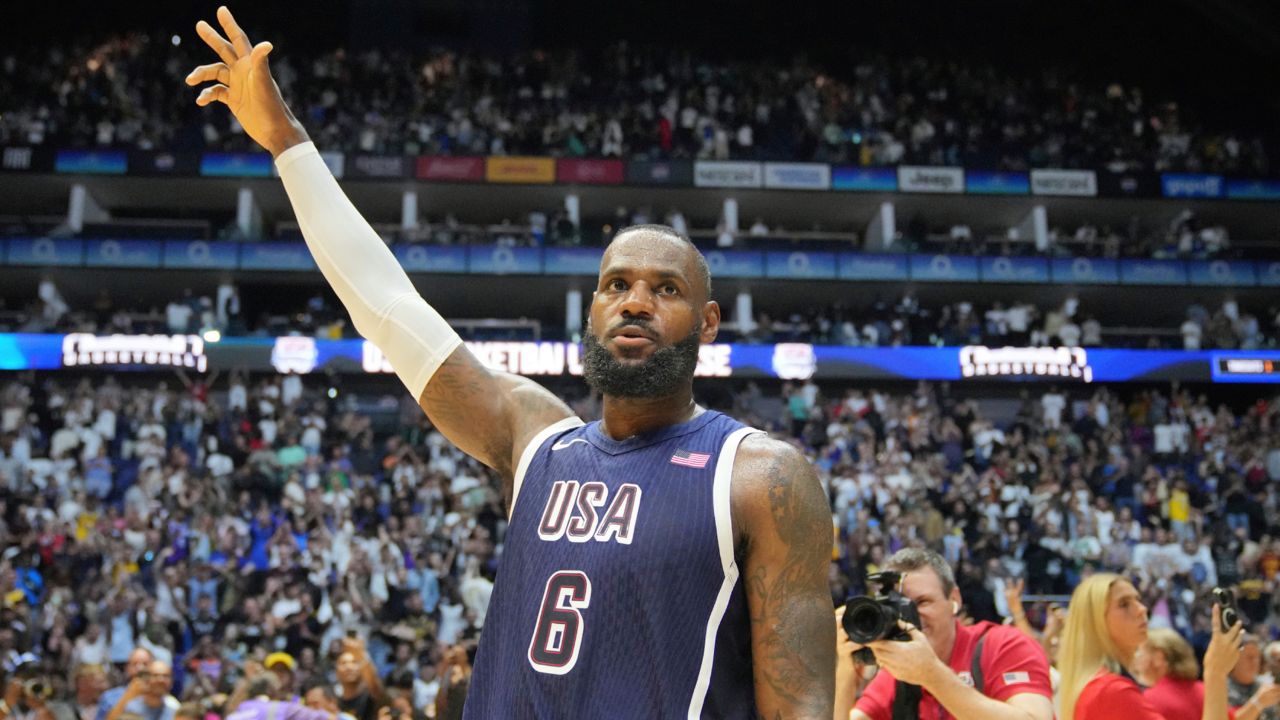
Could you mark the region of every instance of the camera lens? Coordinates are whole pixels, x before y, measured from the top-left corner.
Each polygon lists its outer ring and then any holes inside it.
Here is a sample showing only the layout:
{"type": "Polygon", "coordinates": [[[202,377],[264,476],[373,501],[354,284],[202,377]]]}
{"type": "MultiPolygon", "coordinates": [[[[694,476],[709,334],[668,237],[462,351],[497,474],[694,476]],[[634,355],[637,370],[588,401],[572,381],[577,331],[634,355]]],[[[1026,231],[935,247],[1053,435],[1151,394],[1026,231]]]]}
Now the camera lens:
{"type": "Polygon", "coordinates": [[[843,620],[843,627],[851,640],[859,644],[866,644],[887,637],[890,630],[896,627],[897,616],[892,609],[871,598],[860,597],[852,600],[847,604],[843,620]]]}

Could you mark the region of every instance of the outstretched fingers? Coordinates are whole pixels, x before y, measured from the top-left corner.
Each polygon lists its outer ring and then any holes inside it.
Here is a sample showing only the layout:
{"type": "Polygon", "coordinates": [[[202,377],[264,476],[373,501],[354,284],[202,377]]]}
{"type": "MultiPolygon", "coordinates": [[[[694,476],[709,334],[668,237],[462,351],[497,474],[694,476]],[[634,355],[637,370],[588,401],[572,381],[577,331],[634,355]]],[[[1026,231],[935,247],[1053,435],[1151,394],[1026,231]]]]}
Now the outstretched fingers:
{"type": "Polygon", "coordinates": [[[242,57],[249,54],[253,48],[245,33],[235,20],[227,6],[220,6],[217,11],[217,17],[227,37],[236,51],[238,56],[242,57]]]}
{"type": "Polygon", "coordinates": [[[228,66],[233,65],[239,57],[232,45],[206,21],[202,20],[196,23],[197,34],[219,57],[228,66]]]}
{"type": "Polygon", "coordinates": [[[195,68],[185,79],[186,84],[193,86],[206,82],[212,81],[226,85],[230,83],[230,68],[224,63],[213,63],[195,68]]]}
{"type": "Polygon", "coordinates": [[[196,98],[197,105],[202,106],[206,106],[216,101],[221,102],[225,104],[229,104],[229,90],[227,86],[222,84],[216,84],[204,88],[196,98]]]}

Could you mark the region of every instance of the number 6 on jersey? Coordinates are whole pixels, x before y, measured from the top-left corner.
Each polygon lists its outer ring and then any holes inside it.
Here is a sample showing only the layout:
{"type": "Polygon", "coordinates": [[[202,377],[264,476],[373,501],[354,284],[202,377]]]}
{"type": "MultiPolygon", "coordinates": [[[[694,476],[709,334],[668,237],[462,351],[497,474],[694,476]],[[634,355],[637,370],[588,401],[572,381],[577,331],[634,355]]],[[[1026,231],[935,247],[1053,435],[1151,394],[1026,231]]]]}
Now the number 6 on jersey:
{"type": "Polygon", "coordinates": [[[577,660],[584,630],[580,611],[590,605],[591,583],[585,572],[564,569],[553,574],[548,579],[528,653],[529,662],[536,671],[549,674],[562,675],[572,670],[577,660]]]}

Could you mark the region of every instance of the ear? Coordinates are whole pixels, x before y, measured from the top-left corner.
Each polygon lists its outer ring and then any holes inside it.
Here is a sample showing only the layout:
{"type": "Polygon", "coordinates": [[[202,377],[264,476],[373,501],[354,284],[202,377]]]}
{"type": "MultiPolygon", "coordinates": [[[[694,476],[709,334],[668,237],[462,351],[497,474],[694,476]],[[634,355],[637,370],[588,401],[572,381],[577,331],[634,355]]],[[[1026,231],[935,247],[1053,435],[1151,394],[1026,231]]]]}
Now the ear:
{"type": "Polygon", "coordinates": [[[953,587],[950,597],[953,615],[959,615],[962,605],[962,600],[959,589],[958,587],[953,587]]]}
{"type": "Polygon", "coordinates": [[[702,329],[700,333],[700,343],[707,344],[714,342],[718,334],[719,325],[721,320],[721,313],[719,305],[716,301],[707,301],[703,307],[702,316],[702,329]]]}

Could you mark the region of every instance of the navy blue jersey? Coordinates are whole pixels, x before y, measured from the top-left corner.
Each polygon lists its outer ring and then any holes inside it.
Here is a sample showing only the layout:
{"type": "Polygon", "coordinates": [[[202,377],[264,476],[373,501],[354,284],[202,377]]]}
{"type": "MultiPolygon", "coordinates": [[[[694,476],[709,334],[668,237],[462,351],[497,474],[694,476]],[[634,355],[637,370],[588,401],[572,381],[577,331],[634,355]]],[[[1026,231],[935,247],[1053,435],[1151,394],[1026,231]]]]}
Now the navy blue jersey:
{"type": "Polygon", "coordinates": [[[517,468],[513,509],[493,593],[484,624],[464,714],[465,718],[747,718],[755,716],[748,613],[734,553],[729,496],[732,467],[739,442],[753,430],[720,413],[708,411],[688,422],[618,442],[605,436],[596,422],[583,426],[576,418],[561,422],[534,438],[517,468]]]}

